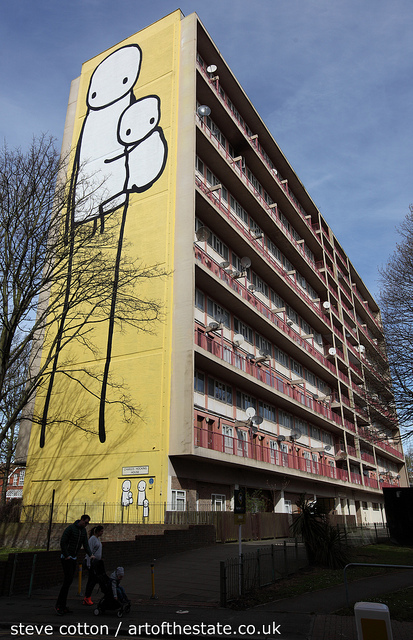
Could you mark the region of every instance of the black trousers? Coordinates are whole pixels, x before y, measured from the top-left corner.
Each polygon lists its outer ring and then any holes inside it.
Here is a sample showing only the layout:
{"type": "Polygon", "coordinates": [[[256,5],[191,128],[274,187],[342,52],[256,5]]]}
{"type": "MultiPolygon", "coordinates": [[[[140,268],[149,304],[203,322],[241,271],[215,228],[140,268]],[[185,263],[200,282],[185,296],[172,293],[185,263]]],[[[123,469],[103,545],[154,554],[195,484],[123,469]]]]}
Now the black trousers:
{"type": "Polygon", "coordinates": [[[98,578],[94,569],[94,563],[92,560],[89,568],[88,579],[85,590],[85,598],[89,598],[90,597],[95,586],[98,582],[98,578]]]}
{"type": "Polygon", "coordinates": [[[73,581],[76,569],[76,565],[77,561],[73,559],[63,559],[62,557],[61,561],[64,577],[63,584],[59,593],[56,605],[57,608],[65,608],[69,589],[73,581]]]}

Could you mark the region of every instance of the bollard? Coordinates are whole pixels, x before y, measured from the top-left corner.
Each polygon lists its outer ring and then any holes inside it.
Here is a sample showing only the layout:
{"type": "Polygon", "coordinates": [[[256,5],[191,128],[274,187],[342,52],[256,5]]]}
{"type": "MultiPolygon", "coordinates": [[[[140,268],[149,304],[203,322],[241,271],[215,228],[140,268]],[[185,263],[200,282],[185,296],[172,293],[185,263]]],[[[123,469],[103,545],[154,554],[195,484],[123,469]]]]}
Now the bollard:
{"type": "Polygon", "coordinates": [[[82,564],[79,564],[78,579],[78,591],[77,595],[79,595],[79,597],[82,593],[82,564]]]}
{"type": "Polygon", "coordinates": [[[357,633],[357,640],[393,640],[389,609],[385,604],[368,602],[359,602],[355,604],[354,609],[357,633]]]}
{"type": "Polygon", "coordinates": [[[157,597],[155,594],[155,586],[154,569],[154,565],[155,559],[154,562],[150,564],[151,568],[151,584],[152,592],[151,599],[157,599],[157,597]]]}

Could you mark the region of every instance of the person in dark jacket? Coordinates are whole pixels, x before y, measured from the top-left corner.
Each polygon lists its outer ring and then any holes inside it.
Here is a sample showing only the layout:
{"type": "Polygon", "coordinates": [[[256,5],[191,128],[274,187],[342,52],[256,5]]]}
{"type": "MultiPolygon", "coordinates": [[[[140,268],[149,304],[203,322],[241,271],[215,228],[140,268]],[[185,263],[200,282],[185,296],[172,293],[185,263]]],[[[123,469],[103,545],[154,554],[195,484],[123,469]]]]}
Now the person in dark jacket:
{"type": "Polygon", "coordinates": [[[86,528],[90,521],[90,517],[86,514],[65,529],[60,540],[61,554],[61,560],[64,577],[64,581],[58,596],[55,609],[58,615],[63,615],[67,613],[72,613],[67,607],[67,600],[68,592],[73,580],[76,568],[77,553],[82,546],[88,555],[92,558],[94,557],[89,547],[86,528]]]}

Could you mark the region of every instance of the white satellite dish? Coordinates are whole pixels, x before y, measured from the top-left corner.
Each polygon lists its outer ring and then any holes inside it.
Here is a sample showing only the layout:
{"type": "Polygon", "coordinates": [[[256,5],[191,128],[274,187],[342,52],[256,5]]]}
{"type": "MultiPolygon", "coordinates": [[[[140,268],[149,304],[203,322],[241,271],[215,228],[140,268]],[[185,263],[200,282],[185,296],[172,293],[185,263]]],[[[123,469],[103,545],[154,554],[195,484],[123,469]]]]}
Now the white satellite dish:
{"type": "Polygon", "coordinates": [[[197,110],[198,115],[202,117],[205,117],[210,115],[211,111],[210,107],[206,105],[200,105],[197,110]]]}
{"type": "Polygon", "coordinates": [[[328,310],[329,308],[330,310],[331,305],[329,301],[324,301],[322,305],[324,309],[328,310]]]}
{"type": "Polygon", "coordinates": [[[251,265],[251,259],[248,257],[243,257],[241,260],[241,264],[244,270],[249,268],[251,265]]]}
{"type": "Polygon", "coordinates": [[[240,346],[244,341],[244,336],[241,334],[236,334],[234,337],[233,341],[236,346],[240,346]]]}
{"type": "Polygon", "coordinates": [[[256,415],[256,412],[254,407],[250,406],[248,406],[245,411],[248,418],[251,418],[256,415]]]}
{"type": "Polygon", "coordinates": [[[334,347],[330,347],[328,351],[329,355],[334,356],[335,356],[337,352],[335,348],[334,347]]]}
{"type": "Polygon", "coordinates": [[[196,232],[196,236],[198,241],[206,241],[208,238],[210,233],[208,229],[206,227],[202,226],[198,228],[198,229],[196,232]]]}
{"type": "Polygon", "coordinates": [[[216,72],[217,70],[217,65],[213,64],[210,64],[206,69],[206,70],[208,74],[212,74],[216,72]]]}

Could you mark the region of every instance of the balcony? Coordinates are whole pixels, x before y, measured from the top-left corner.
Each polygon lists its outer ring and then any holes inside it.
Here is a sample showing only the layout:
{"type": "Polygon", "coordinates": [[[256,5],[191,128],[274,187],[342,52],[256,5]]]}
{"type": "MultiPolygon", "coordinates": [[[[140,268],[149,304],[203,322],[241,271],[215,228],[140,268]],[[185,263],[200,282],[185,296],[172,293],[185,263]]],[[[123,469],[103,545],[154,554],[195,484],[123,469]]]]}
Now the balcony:
{"type": "Polygon", "coordinates": [[[347,471],[325,462],[317,462],[294,453],[290,453],[269,447],[265,443],[268,439],[267,435],[261,441],[256,438],[242,439],[194,426],[194,447],[199,447],[234,456],[234,462],[240,462],[242,458],[269,464],[274,466],[274,471],[281,472],[286,469],[298,471],[309,474],[316,478],[328,478],[377,489],[378,481],[371,478],[364,477],[356,473],[351,473],[350,478],[347,471]]]}
{"type": "Polygon", "coordinates": [[[233,349],[232,344],[222,340],[218,341],[215,337],[208,336],[203,333],[199,329],[195,329],[195,344],[224,362],[251,376],[260,382],[269,386],[278,392],[302,405],[326,419],[332,421],[336,424],[341,426],[342,422],[341,417],[332,411],[331,408],[321,402],[314,399],[313,395],[307,392],[292,381],[284,377],[279,373],[271,369],[271,367],[264,367],[253,363],[245,354],[233,349]]]}
{"type": "Polygon", "coordinates": [[[210,87],[214,90],[219,101],[233,121],[241,131],[261,160],[264,163],[271,175],[286,195],[290,203],[304,221],[319,244],[321,244],[321,240],[317,235],[311,223],[311,218],[296,198],[289,187],[287,181],[282,180],[275,168],[269,162],[265,152],[263,153],[260,145],[255,144],[255,139],[251,139],[251,132],[240,117],[238,118],[227,102],[227,97],[224,91],[220,89],[219,81],[212,83],[209,76],[198,60],[198,67],[210,87]]]}
{"type": "Polygon", "coordinates": [[[267,318],[279,329],[303,349],[315,358],[336,376],[336,368],[333,363],[329,360],[292,328],[266,305],[259,300],[250,290],[237,279],[232,277],[216,262],[204,251],[198,247],[195,247],[195,257],[201,264],[209,269],[214,275],[219,277],[222,281],[251,305],[257,311],[267,318]]]}

